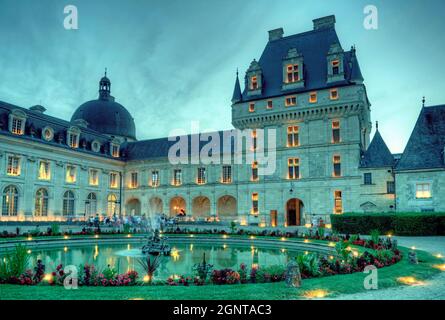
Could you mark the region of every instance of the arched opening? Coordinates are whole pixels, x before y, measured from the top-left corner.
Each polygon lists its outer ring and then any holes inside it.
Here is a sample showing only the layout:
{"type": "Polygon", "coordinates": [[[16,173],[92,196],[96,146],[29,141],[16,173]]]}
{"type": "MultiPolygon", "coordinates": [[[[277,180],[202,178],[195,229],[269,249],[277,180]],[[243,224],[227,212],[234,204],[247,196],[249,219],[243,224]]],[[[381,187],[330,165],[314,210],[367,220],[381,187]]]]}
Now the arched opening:
{"type": "Polygon", "coordinates": [[[192,204],[192,214],[194,218],[205,218],[210,217],[210,207],[211,207],[209,198],[208,198],[204,196],[198,196],[193,199],[192,204]]]}
{"type": "Polygon", "coordinates": [[[126,205],[126,212],[127,216],[140,216],[141,214],[141,204],[139,200],[135,198],[133,198],[128,201],[126,205]]]}
{"type": "Polygon", "coordinates": [[[117,213],[117,196],[114,194],[109,194],[107,198],[107,215],[108,217],[112,217],[116,215],[117,213]]]}
{"type": "Polygon", "coordinates": [[[66,191],[63,196],[63,205],[62,212],[63,216],[74,216],[75,210],[75,197],[73,192],[71,191],[66,191]]]}
{"type": "Polygon", "coordinates": [[[303,211],[304,205],[302,201],[300,199],[296,198],[291,198],[293,199],[288,200],[286,206],[286,220],[287,226],[297,226],[301,225],[301,219],[303,211]]]}
{"type": "Polygon", "coordinates": [[[12,185],[10,185],[5,188],[3,192],[2,211],[2,215],[5,216],[17,216],[18,208],[18,202],[19,198],[18,191],[16,187],[12,185]]]}
{"type": "Polygon", "coordinates": [[[149,202],[149,206],[148,210],[149,214],[162,214],[163,212],[163,200],[158,197],[152,197],[149,202]]]}
{"type": "Polygon", "coordinates": [[[97,211],[97,197],[95,193],[89,193],[85,202],[86,207],[85,208],[86,212],[86,217],[93,217],[96,215],[97,211]]]}
{"type": "Polygon", "coordinates": [[[48,212],[48,193],[46,189],[42,188],[41,188],[37,190],[35,198],[35,211],[34,213],[36,217],[40,217],[47,216],[48,212]]]}
{"type": "Polygon", "coordinates": [[[176,216],[180,214],[186,214],[186,204],[185,200],[181,197],[177,196],[177,197],[172,198],[170,202],[170,216],[176,216]]]}
{"type": "Polygon", "coordinates": [[[217,214],[218,218],[222,221],[232,221],[236,219],[237,217],[237,201],[235,197],[229,195],[225,195],[221,197],[220,197],[217,202],[217,214]]]}

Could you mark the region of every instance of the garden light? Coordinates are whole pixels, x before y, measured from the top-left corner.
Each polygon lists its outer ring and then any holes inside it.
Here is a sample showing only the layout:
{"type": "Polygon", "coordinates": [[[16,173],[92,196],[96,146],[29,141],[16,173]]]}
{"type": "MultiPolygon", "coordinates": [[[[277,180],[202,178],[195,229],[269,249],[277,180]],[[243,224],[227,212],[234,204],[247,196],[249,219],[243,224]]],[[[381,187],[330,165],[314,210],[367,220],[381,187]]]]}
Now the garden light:
{"type": "Polygon", "coordinates": [[[414,246],[411,247],[412,250],[416,250],[416,247],[414,246]]]}
{"type": "Polygon", "coordinates": [[[28,236],[27,240],[30,241],[33,239],[32,236],[28,236]]]}
{"type": "Polygon", "coordinates": [[[129,235],[128,233],[127,238],[131,238],[132,237],[130,233],[129,235]]]}
{"type": "Polygon", "coordinates": [[[27,253],[30,254],[33,252],[31,250],[27,250],[27,253]]]}
{"type": "Polygon", "coordinates": [[[407,277],[401,277],[397,278],[397,282],[398,281],[401,283],[408,285],[421,285],[425,283],[423,282],[418,280],[414,277],[410,276],[405,276],[407,277]]]}
{"type": "Polygon", "coordinates": [[[189,237],[192,238],[195,236],[192,234],[190,234],[189,237]]]}
{"type": "Polygon", "coordinates": [[[281,237],[281,241],[286,241],[287,239],[285,237],[281,237]]]}
{"type": "Polygon", "coordinates": [[[443,255],[439,254],[436,254],[435,257],[440,259],[443,258],[443,255]]]}
{"type": "Polygon", "coordinates": [[[327,224],[326,223],[325,228],[330,229],[332,228],[332,225],[331,224],[327,224]]]}
{"type": "Polygon", "coordinates": [[[254,236],[250,236],[251,241],[252,240],[256,238],[254,236]]]}
{"type": "Polygon", "coordinates": [[[229,237],[227,235],[223,235],[223,238],[226,239],[229,237]]]}
{"type": "Polygon", "coordinates": [[[99,235],[97,235],[93,236],[97,239],[99,238],[99,235]]]}
{"type": "Polygon", "coordinates": [[[307,238],[306,240],[305,238],[304,243],[309,243],[310,242],[307,238]]]}
{"type": "Polygon", "coordinates": [[[44,281],[48,282],[52,281],[53,277],[52,274],[45,274],[43,278],[44,281]]]}
{"type": "Polygon", "coordinates": [[[333,242],[329,242],[328,246],[331,247],[335,247],[336,244],[333,242]]]}
{"type": "Polygon", "coordinates": [[[434,265],[434,267],[442,271],[445,271],[445,264],[441,264],[443,265],[434,265]]]}
{"type": "Polygon", "coordinates": [[[63,251],[64,249],[64,252],[67,252],[68,251],[68,247],[64,247],[63,251]]]}
{"type": "Polygon", "coordinates": [[[66,234],[64,237],[65,240],[68,240],[69,238],[66,234]]]}
{"type": "Polygon", "coordinates": [[[143,278],[143,281],[146,283],[150,282],[151,278],[149,275],[145,275],[143,278]]]}
{"type": "Polygon", "coordinates": [[[311,228],[311,224],[307,224],[309,223],[305,224],[306,229],[307,228],[311,228]]]}
{"type": "Polygon", "coordinates": [[[318,298],[322,298],[326,297],[329,293],[328,291],[321,289],[316,289],[314,290],[307,291],[302,295],[306,298],[311,299],[318,298]]]}

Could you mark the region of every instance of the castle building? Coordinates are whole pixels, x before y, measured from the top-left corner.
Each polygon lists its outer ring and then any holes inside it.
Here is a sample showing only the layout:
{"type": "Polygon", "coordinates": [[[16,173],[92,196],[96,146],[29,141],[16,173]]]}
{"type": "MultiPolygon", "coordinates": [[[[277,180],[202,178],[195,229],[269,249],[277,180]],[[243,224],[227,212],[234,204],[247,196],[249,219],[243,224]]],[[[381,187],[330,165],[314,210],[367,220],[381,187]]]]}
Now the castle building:
{"type": "MultiPolygon", "coordinates": [[[[201,161],[172,163],[168,156],[178,140],[166,138],[137,141],[135,121],[128,111],[111,96],[111,83],[106,74],[99,82],[99,97],[78,107],[69,121],[49,116],[43,106],[34,106],[28,109],[0,101],[0,221],[48,221],[81,220],[91,216],[142,215],[161,213],[172,216],[185,213],[187,219],[214,221],[235,221],[242,225],[277,226],[296,226],[310,223],[315,216],[329,223],[331,215],[347,212],[364,212],[445,211],[445,163],[444,158],[445,136],[445,106],[423,107],[403,155],[392,155],[378,129],[370,142],[371,123],[370,106],[355,48],[344,50],[337,36],[334,15],[313,20],[313,30],[285,37],[282,28],[269,31],[269,39],[260,58],[253,60],[245,74],[243,91],[237,73],[231,104],[233,130],[204,134],[213,140],[232,135],[235,130],[248,130],[252,144],[248,147],[256,148],[257,131],[276,132],[275,169],[271,174],[257,174],[263,164],[257,159],[242,163],[214,161],[206,164],[201,161]]],[[[193,151],[192,142],[196,135],[185,136],[189,159],[207,147],[202,141],[198,142],[198,150],[193,151]]],[[[221,150],[215,154],[219,158],[239,152],[245,154],[246,150],[234,150],[231,142],[229,150],[221,150]]],[[[266,142],[265,153],[272,151],[266,142]]]]}

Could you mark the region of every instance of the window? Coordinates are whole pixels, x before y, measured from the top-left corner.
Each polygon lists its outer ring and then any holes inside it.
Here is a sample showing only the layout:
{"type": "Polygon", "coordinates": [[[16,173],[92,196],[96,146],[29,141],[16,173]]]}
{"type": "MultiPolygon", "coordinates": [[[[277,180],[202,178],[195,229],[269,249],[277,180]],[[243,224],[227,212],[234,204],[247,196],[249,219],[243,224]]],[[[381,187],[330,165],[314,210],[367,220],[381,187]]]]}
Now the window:
{"type": "Polygon", "coordinates": [[[258,181],[258,162],[256,161],[255,160],[252,164],[252,181],[258,181]]]}
{"type": "Polygon", "coordinates": [[[50,162],[45,160],[41,160],[39,163],[38,179],[41,180],[50,180],[50,162]]]}
{"type": "Polygon", "coordinates": [[[158,187],[160,184],[160,180],[159,171],[155,170],[152,171],[151,186],[154,187],[158,187]]]}
{"type": "Polygon", "coordinates": [[[252,76],[251,79],[251,90],[257,90],[258,88],[258,80],[256,76],[252,76]]]}
{"type": "Polygon", "coordinates": [[[285,105],[286,107],[291,106],[295,106],[297,104],[296,97],[297,96],[292,96],[290,97],[286,97],[285,100],[285,105]]]}
{"type": "Polygon", "coordinates": [[[337,75],[339,74],[339,70],[340,66],[339,60],[333,60],[331,63],[332,69],[332,73],[333,75],[337,75]]]}
{"type": "Polygon", "coordinates": [[[338,89],[333,89],[331,90],[330,91],[330,99],[333,100],[337,100],[338,98],[338,89]]]}
{"type": "Polygon", "coordinates": [[[7,175],[12,176],[19,176],[20,174],[20,158],[21,157],[9,155],[11,156],[8,156],[7,171],[7,175]]]}
{"type": "Polygon", "coordinates": [[[334,213],[339,214],[340,214],[343,212],[342,201],[342,192],[340,191],[335,191],[334,194],[334,213]]]}
{"type": "Polygon", "coordinates": [[[250,103],[249,106],[249,112],[251,112],[251,113],[255,111],[255,104],[254,103],[250,103]]]}
{"type": "Polygon", "coordinates": [[[130,188],[137,188],[138,186],[138,173],[136,172],[132,172],[130,175],[130,188]]]}
{"type": "Polygon", "coordinates": [[[24,132],[22,124],[23,124],[23,120],[19,118],[15,117],[13,117],[12,122],[12,127],[11,132],[14,134],[19,135],[23,135],[24,132]]]}
{"type": "Polygon", "coordinates": [[[86,213],[87,217],[91,217],[96,216],[97,210],[97,198],[95,193],[89,193],[87,197],[87,199],[85,203],[86,207],[86,213]]]}
{"type": "Polygon", "coordinates": [[[110,217],[114,216],[116,215],[117,199],[116,195],[112,194],[109,194],[107,198],[107,216],[110,217]]]}
{"type": "Polygon", "coordinates": [[[112,145],[112,156],[115,157],[119,157],[119,146],[117,145],[112,145]]]}
{"type": "Polygon", "coordinates": [[[9,186],[4,189],[3,193],[2,210],[2,216],[17,216],[18,208],[18,199],[19,201],[18,191],[16,187],[14,186],[9,186]]]}
{"type": "Polygon", "coordinates": [[[317,93],[315,92],[311,92],[309,95],[309,102],[312,103],[316,103],[317,101],[317,93]]]}
{"type": "Polygon", "coordinates": [[[258,215],[258,193],[253,193],[252,196],[252,214],[254,215],[258,215]]]}
{"type": "Polygon", "coordinates": [[[334,155],[333,158],[333,176],[336,177],[341,177],[341,157],[338,155],[334,155]]]}
{"type": "Polygon", "coordinates": [[[76,167],[72,165],[67,165],[66,170],[66,182],[69,183],[75,183],[76,181],[76,167]]]}
{"type": "Polygon", "coordinates": [[[79,140],[79,135],[75,133],[71,132],[69,133],[68,134],[68,145],[72,148],[78,148],[79,140]]]}
{"type": "Polygon", "coordinates": [[[75,203],[75,199],[74,194],[72,191],[67,191],[64,193],[63,200],[63,216],[74,216],[75,203]]]}
{"type": "Polygon", "coordinates": [[[340,143],[340,122],[338,121],[333,121],[332,124],[332,143],[340,143]]]}
{"type": "Polygon", "coordinates": [[[205,184],[206,182],[206,171],[204,167],[201,167],[197,169],[197,183],[200,184],[205,184]]]}
{"type": "Polygon", "coordinates": [[[421,199],[426,199],[431,198],[431,194],[430,185],[429,183],[419,183],[417,184],[416,185],[416,198],[421,199]]]}
{"type": "Polygon", "coordinates": [[[34,213],[36,217],[38,217],[47,216],[48,212],[48,192],[44,189],[42,188],[37,190],[35,200],[35,211],[34,213]]]}
{"type": "Polygon", "coordinates": [[[268,100],[267,103],[267,107],[266,108],[268,109],[272,109],[273,107],[273,101],[272,100],[268,100]]]}
{"type": "Polygon", "coordinates": [[[181,169],[174,169],[173,176],[173,185],[178,186],[182,184],[182,173],[181,169]]]}
{"type": "Polygon", "coordinates": [[[89,184],[93,186],[98,186],[99,184],[99,173],[97,169],[90,169],[89,172],[89,184]]]}
{"type": "Polygon", "coordinates": [[[231,183],[232,181],[232,170],[231,166],[223,166],[222,169],[222,183],[231,183]]]}
{"type": "Polygon", "coordinates": [[[364,173],[364,184],[367,185],[372,185],[372,173],[364,173]]]}
{"type": "Polygon", "coordinates": [[[288,161],[288,179],[299,179],[300,177],[300,175],[299,158],[289,158],[288,161]]]}
{"type": "Polygon", "coordinates": [[[299,127],[297,126],[289,126],[287,129],[287,146],[290,147],[294,147],[299,146],[299,127]]]}
{"type": "Polygon", "coordinates": [[[118,173],[114,172],[111,172],[109,176],[109,181],[110,185],[109,183],[110,188],[117,188],[118,186],[118,173]]]}
{"type": "Polygon", "coordinates": [[[395,182],[393,181],[387,181],[387,193],[390,194],[395,194],[395,182]]]}
{"type": "Polygon", "coordinates": [[[252,141],[252,150],[257,150],[257,132],[254,128],[254,131],[253,129],[251,135],[252,141]]]}
{"type": "Polygon", "coordinates": [[[299,68],[298,64],[294,64],[292,65],[287,65],[287,83],[291,83],[299,81],[300,77],[299,76],[299,68]]]}

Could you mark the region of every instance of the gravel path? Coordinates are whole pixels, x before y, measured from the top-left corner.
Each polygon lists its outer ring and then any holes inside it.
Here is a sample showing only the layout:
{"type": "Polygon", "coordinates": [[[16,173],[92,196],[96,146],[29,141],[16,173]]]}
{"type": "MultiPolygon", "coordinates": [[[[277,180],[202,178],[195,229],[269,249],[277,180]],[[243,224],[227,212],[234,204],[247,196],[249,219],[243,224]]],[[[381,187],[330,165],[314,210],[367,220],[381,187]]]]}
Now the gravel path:
{"type": "MultiPolygon", "coordinates": [[[[350,300],[433,300],[445,300],[445,272],[443,272],[432,278],[423,285],[413,286],[407,286],[378,290],[371,290],[368,292],[353,294],[341,295],[333,299],[350,300]]],[[[435,254],[442,254],[445,258],[445,237],[395,237],[398,241],[399,245],[407,247],[415,246],[417,249],[426,251],[435,254]]]]}

